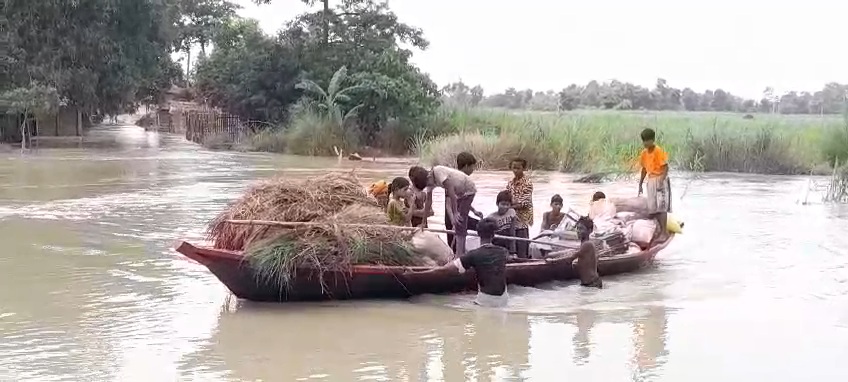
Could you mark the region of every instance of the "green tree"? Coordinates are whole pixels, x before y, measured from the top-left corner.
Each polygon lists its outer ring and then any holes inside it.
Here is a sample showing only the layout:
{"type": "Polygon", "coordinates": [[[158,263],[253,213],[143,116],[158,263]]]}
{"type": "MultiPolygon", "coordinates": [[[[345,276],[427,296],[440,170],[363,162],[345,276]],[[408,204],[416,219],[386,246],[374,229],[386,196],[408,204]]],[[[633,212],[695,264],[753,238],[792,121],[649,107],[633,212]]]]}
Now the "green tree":
{"type": "MultiPolygon", "coordinates": [[[[327,44],[329,40],[330,28],[330,24],[333,14],[329,4],[329,0],[300,0],[305,4],[312,6],[321,1],[323,7],[321,13],[322,35],[322,40],[324,44],[327,44]]],[[[269,4],[274,0],[253,0],[257,4],[269,4]]]]}
{"type": "Polygon", "coordinates": [[[199,45],[201,52],[201,56],[205,56],[207,46],[211,43],[221,27],[227,23],[229,19],[233,18],[239,6],[229,1],[223,0],[179,0],[180,16],[176,25],[178,33],[176,46],[179,51],[183,51],[186,55],[186,78],[190,77],[192,46],[199,45]]]}
{"type": "Polygon", "coordinates": [[[338,68],[346,67],[351,80],[371,90],[353,95],[352,103],[364,105],[357,116],[357,122],[364,135],[364,144],[374,145],[378,143],[376,139],[388,124],[393,123],[404,126],[417,126],[438,107],[440,94],[435,84],[410,61],[412,52],[399,44],[425,50],[428,44],[420,29],[400,22],[397,17],[384,3],[371,0],[349,0],[343,2],[329,14],[329,34],[325,44],[323,30],[326,13],[322,11],[303,14],[291,21],[281,33],[281,42],[291,47],[300,61],[306,77],[325,88],[338,68]]]}
{"type": "Polygon", "coordinates": [[[73,1],[51,0],[36,1],[20,0],[6,0],[3,4],[3,30],[9,32],[6,36],[2,73],[6,88],[26,88],[40,84],[50,84],[68,104],[90,113],[113,114],[136,107],[142,85],[156,84],[155,77],[163,75],[159,69],[171,62],[169,54],[173,46],[176,15],[173,0],[146,0],[130,1],[108,0],[79,0],[73,1]]]}
{"type": "Polygon", "coordinates": [[[226,111],[246,118],[271,122],[280,122],[286,119],[289,107],[299,99],[302,93],[294,87],[300,79],[301,67],[293,50],[286,45],[264,34],[256,21],[236,18],[223,25],[213,40],[215,48],[207,58],[197,64],[195,87],[203,100],[226,111]]]}
{"type": "Polygon", "coordinates": [[[39,116],[51,114],[58,111],[60,103],[58,92],[54,87],[42,85],[31,85],[33,86],[16,88],[0,93],[0,105],[8,114],[18,114],[23,116],[22,123],[20,127],[22,140],[21,145],[22,150],[26,149],[28,134],[27,127],[31,121],[39,116]]]}

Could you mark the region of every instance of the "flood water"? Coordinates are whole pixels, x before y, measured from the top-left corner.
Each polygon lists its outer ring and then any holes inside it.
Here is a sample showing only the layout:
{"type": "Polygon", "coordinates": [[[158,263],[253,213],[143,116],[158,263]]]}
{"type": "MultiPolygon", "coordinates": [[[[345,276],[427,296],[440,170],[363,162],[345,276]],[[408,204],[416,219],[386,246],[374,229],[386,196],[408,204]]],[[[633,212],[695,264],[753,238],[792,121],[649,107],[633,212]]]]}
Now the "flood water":
{"type": "MultiPolygon", "coordinates": [[[[474,309],[471,296],[425,296],[408,301],[277,305],[236,301],[206,269],[171,250],[177,239],[202,240],[205,223],[253,180],[280,173],[302,178],[339,167],[335,160],[207,151],[174,136],[147,133],[136,127],[114,127],[94,132],[104,142],[86,149],[43,149],[28,154],[6,153],[0,160],[0,278],[0,381],[565,381],[848,381],[848,296],[848,207],[796,202],[806,178],[716,174],[698,178],[685,175],[673,178],[676,214],[687,226],[648,271],[604,279],[605,290],[584,289],[571,283],[510,289],[511,303],[505,310],[474,309]]],[[[590,194],[598,188],[613,196],[635,195],[636,181],[591,185],[573,184],[569,175],[534,173],[537,222],[553,193],[560,193],[573,207],[584,210],[590,194]]],[[[507,173],[475,173],[480,193],[475,206],[487,212],[494,208],[493,197],[509,177],[507,173]]],[[[363,181],[406,174],[403,164],[357,163],[363,181]]]]}

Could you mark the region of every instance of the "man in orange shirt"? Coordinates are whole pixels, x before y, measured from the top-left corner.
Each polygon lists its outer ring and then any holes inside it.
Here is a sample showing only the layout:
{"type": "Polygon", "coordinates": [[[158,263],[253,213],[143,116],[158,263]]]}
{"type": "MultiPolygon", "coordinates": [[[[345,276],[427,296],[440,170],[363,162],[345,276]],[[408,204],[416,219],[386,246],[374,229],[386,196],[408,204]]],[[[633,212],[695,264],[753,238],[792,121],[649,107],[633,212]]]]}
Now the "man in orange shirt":
{"type": "Polygon", "coordinates": [[[639,185],[639,195],[643,195],[643,184],[647,176],[647,196],[648,212],[657,220],[661,234],[659,238],[664,238],[667,231],[667,215],[671,210],[671,191],[670,182],[668,178],[668,155],[661,147],[655,144],[656,132],[650,128],[646,128],[640,134],[644,147],[640,156],[640,163],[642,167],[639,185]]]}

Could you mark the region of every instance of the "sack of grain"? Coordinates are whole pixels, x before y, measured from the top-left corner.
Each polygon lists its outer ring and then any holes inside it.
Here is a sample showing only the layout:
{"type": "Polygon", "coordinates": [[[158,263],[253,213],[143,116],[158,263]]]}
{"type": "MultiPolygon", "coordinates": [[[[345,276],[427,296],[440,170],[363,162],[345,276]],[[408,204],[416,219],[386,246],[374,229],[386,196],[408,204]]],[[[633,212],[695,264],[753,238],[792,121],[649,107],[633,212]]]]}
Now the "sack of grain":
{"type": "Polygon", "coordinates": [[[444,265],[453,259],[454,255],[452,249],[440,238],[438,234],[430,232],[423,231],[415,234],[411,240],[412,245],[416,253],[420,255],[432,259],[437,265],[444,265]]]}
{"type": "Polygon", "coordinates": [[[628,224],[628,229],[630,241],[634,242],[644,249],[648,248],[653,239],[657,226],[656,220],[651,219],[639,219],[628,224]]]}
{"type": "Polygon", "coordinates": [[[643,197],[633,197],[629,198],[611,198],[612,201],[615,206],[617,212],[632,212],[637,214],[646,215],[648,214],[648,206],[647,199],[643,197]]]}

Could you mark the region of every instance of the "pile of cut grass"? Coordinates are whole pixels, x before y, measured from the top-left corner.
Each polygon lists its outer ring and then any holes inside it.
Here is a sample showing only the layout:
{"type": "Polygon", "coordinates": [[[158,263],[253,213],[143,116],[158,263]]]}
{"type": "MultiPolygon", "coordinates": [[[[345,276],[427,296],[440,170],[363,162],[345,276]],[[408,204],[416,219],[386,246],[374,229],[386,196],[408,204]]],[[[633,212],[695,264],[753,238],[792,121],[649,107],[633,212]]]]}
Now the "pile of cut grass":
{"type": "Polygon", "coordinates": [[[210,223],[209,237],[214,243],[215,248],[234,250],[242,250],[252,243],[273,236],[280,228],[256,225],[235,225],[227,223],[227,220],[263,220],[293,222],[311,222],[326,218],[350,205],[371,206],[377,208],[376,200],[368,195],[353,173],[332,173],[323,176],[304,180],[293,180],[281,177],[261,181],[249,188],[241,198],[231,204],[210,223]]]}
{"type": "Polygon", "coordinates": [[[411,266],[428,264],[427,258],[418,255],[410,244],[414,232],[390,227],[387,216],[352,173],[335,173],[304,180],[292,180],[280,177],[263,181],[250,188],[243,197],[232,204],[211,222],[208,235],[216,248],[244,251],[251,266],[255,268],[260,282],[276,281],[287,288],[300,270],[317,271],[319,278],[326,272],[349,272],[353,264],[368,264],[394,266],[411,266]],[[264,225],[240,225],[228,223],[228,220],[262,220],[299,223],[284,227],[264,225]]]}

